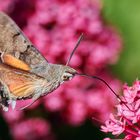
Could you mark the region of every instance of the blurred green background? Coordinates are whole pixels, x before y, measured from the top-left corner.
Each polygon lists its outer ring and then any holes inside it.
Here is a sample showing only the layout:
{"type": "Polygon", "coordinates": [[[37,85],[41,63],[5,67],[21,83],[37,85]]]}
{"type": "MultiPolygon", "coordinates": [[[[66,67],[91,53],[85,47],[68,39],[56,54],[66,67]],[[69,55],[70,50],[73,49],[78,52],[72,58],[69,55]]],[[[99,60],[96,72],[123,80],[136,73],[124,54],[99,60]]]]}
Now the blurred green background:
{"type": "Polygon", "coordinates": [[[123,42],[124,43],[123,46],[124,48],[117,64],[116,64],[112,67],[113,71],[117,76],[121,80],[130,84],[134,81],[135,81],[135,79],[140,77],[140,60],[139,62],[140,54],[140,1],[138,0],[116,0],[118,1],[112,0],[103,0],[103,14],[104,18],[118,28],[122,36],[123,42]]]}

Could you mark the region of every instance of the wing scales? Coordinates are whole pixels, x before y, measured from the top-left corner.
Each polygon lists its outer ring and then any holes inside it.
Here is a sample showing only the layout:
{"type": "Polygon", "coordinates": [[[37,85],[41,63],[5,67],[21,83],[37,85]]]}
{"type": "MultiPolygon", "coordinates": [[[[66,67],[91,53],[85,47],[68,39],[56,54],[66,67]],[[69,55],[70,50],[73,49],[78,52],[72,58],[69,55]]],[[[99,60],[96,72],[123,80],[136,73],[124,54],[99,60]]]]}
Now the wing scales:
{"type": "MultiPolygon", "coordinates": [[[[10,55],[16,58],[13,62],[16,62],[14,66],[15,68],[17,64],[18,65],[17,68],[19,67],[18,63],[16,60],[18,59],[25,63],[30,69],[31,67],[30,71],[35,73],[41,76],[46,76],[46,74],[44,70],[44,68],[47,69],[48,65],[49,65],[47,61],[41,54],[34,46],[29,40],[22,32],[20,29],[12,19],[5,14],[1,12],[0,13],[0,34],[1,32],[0,39],[0,52],[3,54],[8,54],[10,57],[10,55]]],[[[8,65],[9,65],[13,66],[12,61],[10,63],[7,59],[6,63],[8,61],[8,65]]],[[[26,67],[22,66],[20,68],[25,70],[25,68],[26,67]]]]}

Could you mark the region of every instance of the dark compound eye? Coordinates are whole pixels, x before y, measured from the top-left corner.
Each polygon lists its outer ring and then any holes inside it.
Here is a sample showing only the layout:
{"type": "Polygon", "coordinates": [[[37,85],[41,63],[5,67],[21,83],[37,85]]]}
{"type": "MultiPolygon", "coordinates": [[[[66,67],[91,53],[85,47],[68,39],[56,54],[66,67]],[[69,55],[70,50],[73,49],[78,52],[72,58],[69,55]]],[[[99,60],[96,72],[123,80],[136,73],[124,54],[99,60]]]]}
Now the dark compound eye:
{"type": "Polygon", "coordinates": [[[69,81],[69,77],[65,75],[63,76],[63,80],[67,81],[68,79],[69,81]]]}

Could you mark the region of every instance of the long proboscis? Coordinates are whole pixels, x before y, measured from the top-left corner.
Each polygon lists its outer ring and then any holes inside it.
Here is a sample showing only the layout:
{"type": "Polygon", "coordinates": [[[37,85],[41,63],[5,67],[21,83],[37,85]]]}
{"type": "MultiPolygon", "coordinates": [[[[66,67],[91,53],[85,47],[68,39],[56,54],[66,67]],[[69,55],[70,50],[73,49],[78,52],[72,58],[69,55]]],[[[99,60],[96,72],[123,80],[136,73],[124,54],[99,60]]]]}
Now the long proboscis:
{"type": "Polygon", "coordinates": [[[69,57],[67,61],[66,66],[70,64],[69,63],[74,53],[78,47],[80,43],[83,38],[83,33],[82,33],[79,38],[74,48],[69,57]]]}
{"type": "Polygon", "coordinates": [[[117,98],[121,104],[124,104],[131,112],[131,110],[127,104],[123,101],[122,100],[119,95],[115,92],[107,82],[101,78],[97,76],[93,76],[85,74],[76,73],[77,77],[79,75],[80,76],[87,77],[88,78],[100,80],[102,82],[106,85],[117,98]]]}

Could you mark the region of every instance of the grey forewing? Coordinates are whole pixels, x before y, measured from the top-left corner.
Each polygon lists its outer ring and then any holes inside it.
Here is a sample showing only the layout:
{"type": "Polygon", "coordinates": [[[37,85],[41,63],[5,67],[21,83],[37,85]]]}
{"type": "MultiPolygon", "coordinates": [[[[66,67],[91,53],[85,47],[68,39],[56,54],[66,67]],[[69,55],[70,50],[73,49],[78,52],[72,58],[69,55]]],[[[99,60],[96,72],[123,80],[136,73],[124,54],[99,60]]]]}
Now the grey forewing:
{"type": "Polygon", "coordinates": [[[10,54],[15,57],[23,61],[29,65],[31,69],[31,72],[33,72],[41,76],[46,76],[46,74],[45,70],[49,65],[49,63],[47,61],[41,54],[33,45],[23,33],[20,29],[12,19],[6,15],[4,13],[0,12],[0,52],[3,53],[3,52],[9,54],[10,54]]]}

